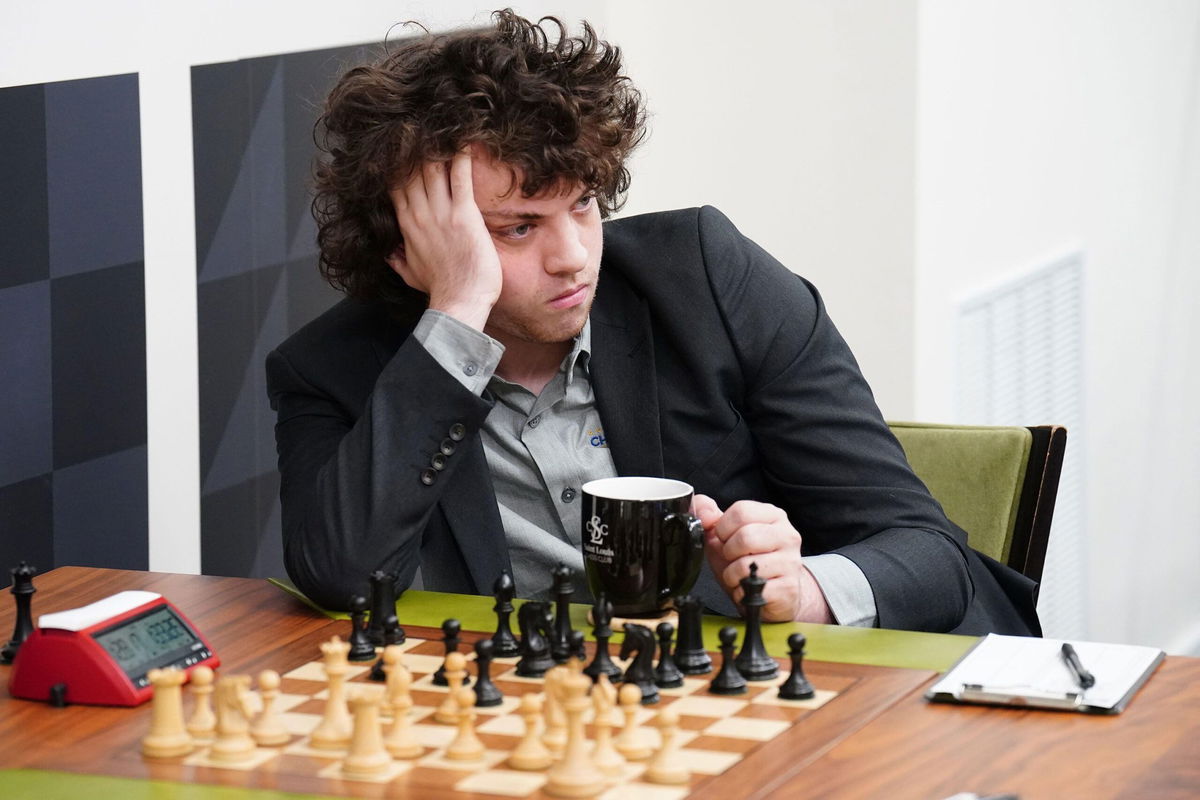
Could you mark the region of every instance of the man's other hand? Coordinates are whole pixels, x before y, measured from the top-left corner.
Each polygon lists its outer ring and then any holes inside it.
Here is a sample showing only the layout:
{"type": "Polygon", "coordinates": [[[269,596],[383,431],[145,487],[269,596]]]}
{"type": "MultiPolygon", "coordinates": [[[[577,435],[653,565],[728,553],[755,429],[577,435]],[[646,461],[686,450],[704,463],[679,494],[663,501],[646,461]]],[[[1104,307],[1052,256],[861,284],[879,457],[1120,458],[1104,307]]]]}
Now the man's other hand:
{"type": "Polygon", "coordinates": [[[697,493],[693,502],[693,513],[700,519],[705,531],[705,553],[714,574],[731,599],[741,607],[742,595],[740,580],[749,575],[751,563],[757,563],[757,575],[766,580],[763,596],[766,601],[762,616],[763,621],[797,621],[833,623],[834,619],[816,580],[801,561],[801,535],[791,524],[783,510],[770,504],[746,500],[735,502],[724,513],[712,498],[697,493]]]}
{"type": "Polygon", "coordinates": [[[448,161],[427,162],[402,185],[391,190],[390,194],[403,239],[403,245],[387,259],[390,266],[411,287],[429,295],[429,308],[444,312],[481,331],[500,294],[502,283],[501,265],[492,239],[476,203],[473,192],[471,151],[465,148],[448,161]]]}

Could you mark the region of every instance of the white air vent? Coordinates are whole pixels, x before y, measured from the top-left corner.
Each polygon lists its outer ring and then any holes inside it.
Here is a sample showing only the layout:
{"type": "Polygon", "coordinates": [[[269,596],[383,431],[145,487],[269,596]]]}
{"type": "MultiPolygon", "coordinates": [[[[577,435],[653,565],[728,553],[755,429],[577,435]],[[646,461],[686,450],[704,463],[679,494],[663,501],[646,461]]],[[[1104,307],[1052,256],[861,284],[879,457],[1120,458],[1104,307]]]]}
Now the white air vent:
{"type": "Polygon", "coordinates": [[[1045,636],[1060,638],[1085,637],[1085,584],[1083,452],[1083,252],[1077,250],[1044,261],[1014,278],[971,295],[959,304],[957,328],[958,340],[957,419],[964,423],[1006,425],[1062,424],[1068,428],[1068,439],[1038,606],[1045,636]]]}

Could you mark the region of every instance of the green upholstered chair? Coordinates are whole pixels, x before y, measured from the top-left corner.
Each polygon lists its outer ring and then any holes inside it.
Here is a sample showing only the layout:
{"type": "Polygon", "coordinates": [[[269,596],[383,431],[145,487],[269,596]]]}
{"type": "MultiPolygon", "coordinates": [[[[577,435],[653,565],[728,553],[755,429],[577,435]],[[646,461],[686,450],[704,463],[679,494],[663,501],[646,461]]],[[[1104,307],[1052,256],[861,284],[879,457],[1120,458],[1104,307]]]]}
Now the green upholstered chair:
{"type": "Polygon", "coordinates": [[[942,505],[948,517],[967,532],[970,546],[1040,582],[1066,442],[1066,429],[1060,426],[1002,427],[890,422],[889,426],[901,444],[915,473],[942,505]]]}

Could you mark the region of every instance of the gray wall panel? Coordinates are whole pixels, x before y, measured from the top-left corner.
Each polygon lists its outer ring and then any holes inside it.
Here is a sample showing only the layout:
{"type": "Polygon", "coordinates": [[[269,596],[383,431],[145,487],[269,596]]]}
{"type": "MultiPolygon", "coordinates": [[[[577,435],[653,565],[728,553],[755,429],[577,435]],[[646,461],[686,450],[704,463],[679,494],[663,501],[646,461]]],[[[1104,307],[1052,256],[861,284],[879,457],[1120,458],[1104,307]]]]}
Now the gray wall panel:
{"type": "MultiPolygon", "coordinates": [[[[0,373],[3,377],[0,392],[0,487],[50,472],[53,465],[51,414],[50,309],[50,289],[48,280],[0,290],[0,373]]],[[[0,578],[5,563],[0,561],[0,578]]]]}
{"type": "Polygon", "coordinates": [[[4,120],[0,138],[0,221],[0,289],[49,277],[49,242],[48,238],[44,91],[42,84],[0,89],[0,120],[4,120]]]}
{"type": "Polygon", "coordinates": [[[80,565],[129,569],[148,569],[146,470],[146,449],[143,445],[55,471],[53,481],[54,537],[55,565],[80,565]]]}
{"type": "Polygon", "coordinates": [[[146,442],[146,413],[145,318],[142,262],[138,262],[52,280],[54,399],[54,439],[55,465],[60,468],[142,444],[146,442]]]}
{"type": "Polygon", "coordinates": [[[43,572],[62,564],[139,568],[147,567],[146,387],[144,286],[138,81],[134,74],[0,90],[0,177],[5,191],[0,192],[0,522],[0,582],[18,560],[27,560],[43,572]]]}
{"type": "Polygon", "coordinates": [[[198,328],[200,385],[201,518],[202,570],[208,574],[282,575],[282,567],[273,432],[274,416],[266,399],[263,363],[267,351],[341,297],[318,277],[314,226],[310,212],[311,163],[316,153],[312,140],[313,125],[325,95],[347,63],[364,59],[361,48],[340,48],[195,67],[192,71],[198,282],[198,328]]]}
{"type": "Polygon", "coordinates": [[[142,259],[142,199],[138,83],[134,76],[117,76],[81,81],[46,84],[47,184],[49,188],[49,236],[51,275],[60,276],[142,259]]]}

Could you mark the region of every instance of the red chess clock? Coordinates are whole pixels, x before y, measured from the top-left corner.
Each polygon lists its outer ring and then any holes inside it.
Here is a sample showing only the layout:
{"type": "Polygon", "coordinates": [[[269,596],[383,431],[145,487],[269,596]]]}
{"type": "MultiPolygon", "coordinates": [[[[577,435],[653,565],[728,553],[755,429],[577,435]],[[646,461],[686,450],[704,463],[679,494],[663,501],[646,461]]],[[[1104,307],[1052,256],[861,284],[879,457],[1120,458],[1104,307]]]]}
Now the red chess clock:
{"type": "Polygon", "coordinates": [[[71,704],[133,706],[149,700],[153,691],[146,674],[153,668],[177,667],[188,672],[201,664],[216,668],[220,660],[195,626],[161,595],[144,591],[124,591],[92,604],[72,610],[42,615],[38,626],[21,645],[12,668],[8,691],[15,697],[71,704]]]}

